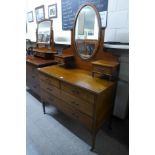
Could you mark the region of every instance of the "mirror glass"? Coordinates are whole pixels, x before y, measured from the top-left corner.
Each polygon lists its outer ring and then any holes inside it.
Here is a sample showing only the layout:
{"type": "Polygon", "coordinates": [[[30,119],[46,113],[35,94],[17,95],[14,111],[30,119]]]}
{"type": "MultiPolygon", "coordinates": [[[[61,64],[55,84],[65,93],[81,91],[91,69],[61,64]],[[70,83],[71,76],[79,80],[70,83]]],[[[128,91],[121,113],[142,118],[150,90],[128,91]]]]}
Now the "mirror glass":
{"type": "Polygon", "coordinates": [[[51,30],[51,21],[43,21],[39,23],[38,26],[37,41],[38,43],[49,44],[50,44],[50,40],[51,30]]]}
{"type": "Polygon", "coordinates": [[[99,40],[99,24],[97,14],[95,10],[92,6],[86,5],[88,6],[85,6],[80,10],[78,15],[76,19],[75,26],[74,34],[75,36],[75,43],[76,49],[81,58],[86,59],[88,59],[92,57],[95,53],[97,49],[99,40]]]}

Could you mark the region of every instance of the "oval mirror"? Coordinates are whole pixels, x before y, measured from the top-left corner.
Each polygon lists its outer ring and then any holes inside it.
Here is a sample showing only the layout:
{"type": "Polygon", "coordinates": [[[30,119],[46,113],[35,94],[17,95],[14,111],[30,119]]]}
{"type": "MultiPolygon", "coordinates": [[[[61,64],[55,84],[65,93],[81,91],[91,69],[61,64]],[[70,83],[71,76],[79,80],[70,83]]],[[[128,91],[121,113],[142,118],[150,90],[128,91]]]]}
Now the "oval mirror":
{"type": "Polygon", "coordinates": [[[77,52],[79,56],[83,59],[88,59],[92,58],[97,51],[99,45],[100,39],[100,23],[99,14],[95,6],[88,4],[86,4],[82,6],[78,12],[75,20],[74,31],[74,35],[73,40],[74,38],[74,44],[77,52]]]}
{"type": "Polygon", "coordinates": [[[50,20],[45,20],[43,21],[42,21],[38,23],[37,32],[37,43],[46,44],[50,44],[51,37],[51,33],[52,21],[50,20]]]}

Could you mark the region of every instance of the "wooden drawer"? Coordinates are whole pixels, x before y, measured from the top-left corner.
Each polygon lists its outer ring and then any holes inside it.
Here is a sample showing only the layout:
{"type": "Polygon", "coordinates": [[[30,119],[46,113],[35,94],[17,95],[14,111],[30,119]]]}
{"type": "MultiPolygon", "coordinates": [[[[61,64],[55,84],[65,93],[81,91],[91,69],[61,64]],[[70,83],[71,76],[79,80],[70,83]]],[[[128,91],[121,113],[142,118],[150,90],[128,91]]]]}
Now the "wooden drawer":
{"type": "Polygon", "coordinates": [[[83,100],[81,100],[81,99],[74,96],[63,91],[61,91],[61,93],[62,99],[63,99],[69,104],[75,108],[76,108],[82,112],[90,116],[93,116],[93,105],[83,100]]]}
{"type": "Polygon", "coordinates": [[[92,121],[91,117],[88,116],[80,112],[75,108],[66,103],[62,100],[52,95],[47,92],[42,90],[41,97],[43,102],[45,102],[50,103],[54,105],[61,111],[65,114],[74,119],[79,121],[80,122],[89,129],[91,130],[92,128],[92,121]]]}
{"type": "MultiPolygon", "coordinates": [[[[40,79],[38,77],[38,73],[37,68],[34,67],[34,66],[27,64],[26,69],[26,75],[27,79],[28,77],[34,79],[32,78],[40,79]]],[[[39,80],[38,79],[38,81],[39,81],[39,80]]]]}
{"type": "Polygon", "coordinates": [[[61,63],[59,64],[64,64],[64,59],[59,57],[55,57],[56,62],[61,63]]]}
{"type": "Polygon", "coordinates": [[[38,74],[37,68],[35,66],[28,63],[26,65],[26,84],[35,94],[40,95],[40,86],[38,74]]]}
{"type": "Polygon", "coordinates": [[[94,65],[93,67],[93,71],[96,71],[104,74],[108,74],[112,75],[113,73],[112,74],[112,69],[108,67],[100,66],[98,66],[94,65]]]}
{"type": "Polygon", "coordinates": [[[73,86],[69,84],[62,82],[61,85],[61,89],[64,90],[64,91],[69,93],[73,95],[79,97],[77,98],[81,98],[85,100],[86,101],[91,102],[89,103],[94,103],[94,94],[88,91],[75,86],[73,86]]]}
{"type": "Polygon", "coordinates": [[[40,89],[39,85],[31,85],[30,90],[31,88],[33,92],[34,91],[36,94],[40,96],[40,89]]]}
{"type": "Polygon", "coordinates": [[[33,85],[36,84],[34,85],[39,85],[39,80],[37,75],[33,74],[34,75],[28,74],[27,73],[26,80],[27,83],[32,83],[33,85]]]}
{"type": "Polygon", "coordinates": [[[50,77],[46,76],[48,75],[40,74],[39,79],[40,77],[40,82],[42,83],[46,83],[48,85],[52,85],[58,88],[60,88],[60,84],[59,80],[56,79],[52,77],[50,77]]]}
{"type": "Polygon", "coordinates": [[[91,130],[92,128],[92,119],[88,116],[80,112],[76,109],[72,107],[65,103],[63,103],[63,105],[60,109],[60,110],[70,117],[78,121],[88,128],[89,129],[91,130]]]}
{"type": "Polygon", "coordinates": [[[41,89],[40,92],[41,92],[41,96],[42,102],[53,103],[53,101],[55,97],[46,91],[47,90],[41,89]]]}
{"type": "Polygon", "coordinates": [[[41,89],[42,89],[51,94],[55,96],[60,97],[60,89],[57,89],[59,88],[52,86],[54,85],[47,84],[43,82],[41,82],[40,85],[41,89]]]}
{"type": "Polygon", "coordinates": [[[45,102],[50,103],[54,105],[60,109],[62,109],[64,103],[63,102],[63,101],[52,95],[45,90],[42,89],[41,92],[41,96],[42,102],[45,102]]]}

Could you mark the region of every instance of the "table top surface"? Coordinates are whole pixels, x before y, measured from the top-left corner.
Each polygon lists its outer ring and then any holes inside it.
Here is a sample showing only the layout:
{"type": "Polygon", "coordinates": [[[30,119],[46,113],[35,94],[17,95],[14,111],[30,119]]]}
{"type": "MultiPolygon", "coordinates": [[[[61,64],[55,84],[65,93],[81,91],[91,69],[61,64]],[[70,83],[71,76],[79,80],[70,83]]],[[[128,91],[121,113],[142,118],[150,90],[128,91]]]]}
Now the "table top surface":
{"type": "Polygon", "coordinates": [[[60,80],[68,83],[72,85],[76,85],[77,86],[85,89],[89,91],[97,94],[101,93],[106,89],[114,85],[114,82],[113,82],[106,80],[92,77],[91,72],[85,71],[87,70],[77,69],[66,69],[57,65],[52,65],[54,66],[49,66],[41,68],[39,68],[39,71],[43,73],[52,77],[54,77],[60,80]]]}

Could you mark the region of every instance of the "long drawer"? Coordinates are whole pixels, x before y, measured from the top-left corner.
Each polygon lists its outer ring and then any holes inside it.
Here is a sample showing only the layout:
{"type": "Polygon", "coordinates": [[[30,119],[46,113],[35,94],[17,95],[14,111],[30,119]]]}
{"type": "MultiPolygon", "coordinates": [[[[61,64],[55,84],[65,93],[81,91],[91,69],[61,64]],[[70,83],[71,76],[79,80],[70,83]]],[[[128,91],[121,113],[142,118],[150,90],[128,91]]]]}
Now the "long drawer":
{"type": "Polygon", "coordinates": [[[41,97],[42,95],[42,101],[45,102],[51,103],[57,107],[58,107],[58,109],[70,117],[76,120],[77,120],[87,127],[87,128],[91,130],[92,128],[92,121],[91,117],[88,116],[82,113],[75,108],[71,106],[62,100],[52,95],[45,91],[43,91],[41,97]]]}
{"type": "Polygon", "coordinates": [[[76,109],[67,104],[63,102],[64,104],[60,109],[60,110],[70,117],[76,120],[77,120],[89,129],[91,130],[92,128],[92,123],[93,121],[91,120],[93,119],[88,116],[80,112],[76,109]]]}
{"type": "Polygon", "coordinates": [[[50,94],[51,94],[57,97],[60,97],[60,89],[59,89],[56,87],[48,83],[42,82],[40,82],[40,86],[43,92],[44,90],[50,94]]]}
{"type": "Polygon", "coordinates": [[[71,94],[78,97],[79,98],[85,99],[84,100],[89,102],[93,104],[94,102],[94,97],[93,93],[87,91],[78,87],[74,86],[71,85],[64,82],[61,83],[61,88],[62,90],[71,94]]]}
{"type": "Polygon", "coordinates": [[[70,94],[63,91],[61,91],[61,93],[62,99],[63,99],[69,104],[75,108],[86,114],[90,116],[93,116],[93,105],[88,103],[88,102],[85,101],[81,99],[70,94]]]}
{"type": "Polygon", "coordinates": [[[41,84],[42,82],[47,84],[52,85],[58,88],[60,88],[60,84],[59,80],[55,79],[56,78],[49,77],[46,75],[42,74],[39,75],[40,77],[39,76],[41,84]]]}

